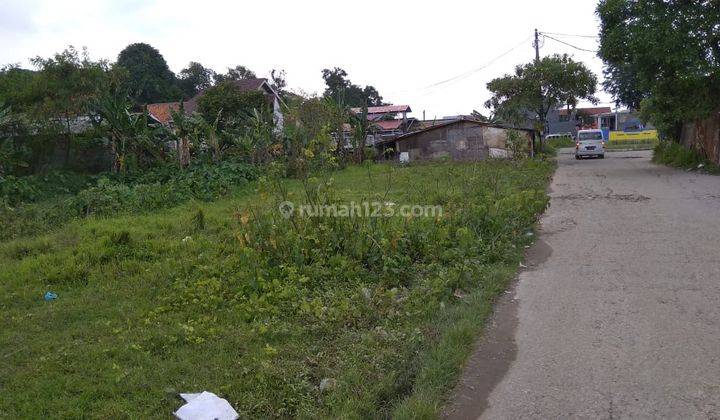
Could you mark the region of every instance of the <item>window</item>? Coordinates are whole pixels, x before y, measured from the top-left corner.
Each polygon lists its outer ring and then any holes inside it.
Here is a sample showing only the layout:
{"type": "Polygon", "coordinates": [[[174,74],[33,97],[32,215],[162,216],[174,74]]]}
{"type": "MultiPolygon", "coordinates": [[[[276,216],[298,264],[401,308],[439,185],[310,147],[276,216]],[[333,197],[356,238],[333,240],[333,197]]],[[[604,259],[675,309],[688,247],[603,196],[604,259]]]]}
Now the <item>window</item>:
{"type": "Polygon", "coordinates": [[[568,122],[569,120],[569,115],[567,114],[563,114],[559,115],[559,121],[562,122],[568,122]]]}

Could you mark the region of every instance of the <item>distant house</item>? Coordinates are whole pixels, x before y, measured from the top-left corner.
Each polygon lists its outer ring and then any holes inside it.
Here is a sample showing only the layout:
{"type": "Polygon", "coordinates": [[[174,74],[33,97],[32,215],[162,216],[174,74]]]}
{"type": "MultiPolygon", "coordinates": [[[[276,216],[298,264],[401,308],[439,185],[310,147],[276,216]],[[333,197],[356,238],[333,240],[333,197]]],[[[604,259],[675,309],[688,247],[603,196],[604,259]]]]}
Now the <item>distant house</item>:
{"type": "Polygon", "coordinates": [[[610,107],[591,107],[587,108],[580,108],[570,109],[564,108],[551,110],[547,117],[548,123],[546,130],[546,134],[564,134],[568,133],[574,136],[577,134],[578,129],[600,128],[597,125],[597,116],[609,113],[612,111],[610,107]]]}
{"type": "Polygon", "coordinates": [[[636,132],[655,128],[650,124],[646,124],[641,121],[638,113],[632,110],[619,110],[617,111],[600,114],[596,116],[598,128],[605,129],[609,131],[636,132]]]}
{"type": "MultiPolygon", "coordinates": [[[[407,116],[412,111],[409,105],[384,105],[386,106],[368,107],[367,115],[367,119],[369,123],[369,130],[366,140],[366,145],[370,146],[390,140],[414,130],[417,125],[417,119],[407,116]]],[[[352,127],[348,124],[343,125],[343,135],[345,147],[352,148],[352,127]]],[[[351,112],[357,115],[362,113],[362,108],[351,108],[351,112]]]]}
{"type": "Polygon", "coordinates": [[[392,140],[387,140],[375,145],[386,158],[414,161],[444,158],[461,161],[475,161],[482,160],[492,157],[507,157],[509,154],[507,146],[508,133],[512,130],[516,130],[522,133],[527,140],[528,151],[535,140],[535,131],[528,129],[520,129],[462,118],[434,125],[421,130],[402,135],[392,140]]]}
{"type": "MultiPolygon", "coordinates": [[[[276,129],[281,130],[283,126],[284,119],[282,111],[283,102],[278,93],[272,87],[265,78],[252,78],[233,81],[238,90],[244,92],[259,91],[264,94],[273,112],[273,117],[276,125],[276,129]]],[[[152,118],[164,125],[172,125],[172,119],[171,110],[178,111],[180,108],[180,102],[168,102],[164,103],[156,103],[147,105],[148,112],[152,118]]],[[[204,89],[192,98],[182,104],[185,114],[190,115],[195,112],[198,112],[199,100],[205,93],[204,89]]]]}

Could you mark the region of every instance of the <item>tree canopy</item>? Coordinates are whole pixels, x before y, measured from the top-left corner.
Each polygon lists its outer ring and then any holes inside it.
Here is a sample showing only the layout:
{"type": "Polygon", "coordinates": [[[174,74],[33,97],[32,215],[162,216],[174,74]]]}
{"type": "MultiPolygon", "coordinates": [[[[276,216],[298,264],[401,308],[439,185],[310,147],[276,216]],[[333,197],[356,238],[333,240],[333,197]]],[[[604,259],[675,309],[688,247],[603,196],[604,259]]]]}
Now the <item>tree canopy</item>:
{"type": "Polygon", "coordinates": [[[165,60],[158,50],[145,43],[135,43],[129,45],[119,53],[117,65],[126,69],[129,75],[128,86],[131,96],[140,104],[178,100],[183,95],[177,84],[176,76],[169,68],[165,60]]]}
{"type": "Polygon", "coordinates": [[[228,68],[228,71],[224,74],[217,74],[215,77],[216,84],[217,83],[228,80],[233,81],[249,79],[252,79],[257,77],[253,71],[246,67],[242,65],[238,65],[232,68],[228,68]]]}
{"type": "Polygon", "coordinates": [[[187,67],[180,71],[178,79],[180,88],[181,88],[186,98],[194,97],[199,91],[209,88],[213,85],[216,75],[212,69],[204,67],[201,63],[193,61],[189,63],[187,67]]]}
{"type": "Polygon", "coordinates": [[[232,123],[247,117],[256,109],[264,113],[269,106],[263,93],[259,91],[245,92],[239,90],[232,81],[225,80],[206,90],[199,100],[198,106],[200,114],[204,117],[206,121],[214,121],[220,114],[219,123],[219,127],[223,129],[227,128],[232,123]]]}
{"type": "Polygon", "coordinates": [[[384,105],[383,99],[375,87],[369,85],[364,87],[352,83],[347,77],[347,72],[339,67],[332,69],[322,69],[322,75],[327,87],[323,96],[332,98],[336,101],[341,102],[350,107],[377,106],[384,105]]]}
{"type": "Polygon", "coordinates": [[[485,104],[487,108],[491,108],[496,115],[503,120],[517,124],[522,124],[530,117],[538,130],[543,131],[548,112],[552,109],[563,106],[575,108],[580,100],[586,100],[597,104],[595,96],[597,82],[597,77],[583,63],[575,61],[567,55],[552,55],[531,63],[517,66],[514,73],[493,80],[486,85],[493,96],[485,104]]]}
{"type": "Polygon", "coordinates": [[[618,103],[640,110],[644,119],[652,121],[660,130],[676,135],[682,123],[705,117],[720,106],[720,9],[717,0],[684,1],[680,0],[601,0],[597,9],[601,24],[599,56],[605,61],[605,89],[614,95],[618,103]]]}

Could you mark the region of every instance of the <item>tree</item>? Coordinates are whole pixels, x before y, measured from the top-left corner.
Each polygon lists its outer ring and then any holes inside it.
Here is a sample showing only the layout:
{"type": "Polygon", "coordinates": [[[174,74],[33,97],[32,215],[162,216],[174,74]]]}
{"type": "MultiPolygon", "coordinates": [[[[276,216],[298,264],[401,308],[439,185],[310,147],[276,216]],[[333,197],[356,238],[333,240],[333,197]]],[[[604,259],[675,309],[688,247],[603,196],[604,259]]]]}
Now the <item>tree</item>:
{"type": "Polygon", "coordinates": [[[276,91],[281,98],[285,98],[287,95],[285,88],[287,87],[286,76],[286,72],[283,70],[277,70],[273,69],[270,73],[270,84],[272,88],[276,91]]]}
{"type": "Polygon", "coordinates": [[[141,104],[178,100],[183,95],[177,84],[176,76],[169,68],[165,60],[158,50],[145,43],[135,43],[129,45],[119,53],[117,65],[126,69],[129,75],[128,88],[135,102],[141,104]]]}
{"type": "Polygon", "coordinates": [[[326,97],[332,98],[336,101],[339,101],[350,107],[377,106],[384,105],[383,98],[373,86],[366,86],[363,88],[350,82],[347,72],[339,67],[332,69],[322,69],[322,76],[327,86],[324,95],[326,97]]]}
{"type": "Polygon", "coordinates": [[[536,129],[542,133],[546,122],[547,115],[551,109],[563,106],[570,108],[575,108],[580,100],[587,100],[593,103],[598,103],[594,95],[596,91],[597,77],[582,63],[574,61],[568,55],[553,55],[531,63],[517,66],[514,73],[493,80],[486,85],[493,96],[486,102],[485,106],[493,110],[494,114],[505,121],[519,125],[526,121],[530,113],[536,129]]]}
{"type": "Polygon", "coordinates": [[[199,112],[208,122],[212,121],[220,115],[219,127],[224,130],[230,126],[240,124],[256,109],[262,112],[269,107],[265,97],[262,92],[256,91],[246,92],[240,91],[232,81],[223,81],[205,91],[198,103],[199,112]]]}
{"type": "Polygon", "coordinates": [[[720,106],[720,14],[720,8],[716,0],[683,1],[679,0],[603,0],[598,5],[597,12],[601,23],[599,55],[605,63],[605,89],[612,93],[618,103],[640,110],[643,119],[653,122],[660,130],[678,139],[682,123],[706,117],[720,106]]]}
{"type": "Polygon", "coordinates": [[[238,65],[233,68],[228,68],[227,74],[217,74],[215,78],[217,84],[223,81],[234,81],[241,80],[252,79],[257,77],[255,73],[251,70],[246,67],[241,65],[238,65]]]}
{"type": "Polygon", "coordinates": [[[85,50],[80,54],[74,47],[70,46],[62,52],[48,58],[36,57],[30,60],[38,70],[37,76],[34,80],[33,102],[27,105],[26,109],[34,120],[35,125],[52,134],[59,133],[65,138],[65,164],[69,163],[72,145],[76,130],[74,126],[80,117],[87,114],[89,104],[93,102],[103,91],[109,87],[109,68],[105,61],[95,62],[90,60],[85,50]]]}
{"type": "Polygon", "coordinates": [[[197,62],[190,62],[187,67],[180,72],[178,78],[179,85],[185,95],[186,99],[195,96],[200,91],[208,88],[212,86],[216,76],[215,72],[211,69],[205,67],[201,64],[197,62]]]}

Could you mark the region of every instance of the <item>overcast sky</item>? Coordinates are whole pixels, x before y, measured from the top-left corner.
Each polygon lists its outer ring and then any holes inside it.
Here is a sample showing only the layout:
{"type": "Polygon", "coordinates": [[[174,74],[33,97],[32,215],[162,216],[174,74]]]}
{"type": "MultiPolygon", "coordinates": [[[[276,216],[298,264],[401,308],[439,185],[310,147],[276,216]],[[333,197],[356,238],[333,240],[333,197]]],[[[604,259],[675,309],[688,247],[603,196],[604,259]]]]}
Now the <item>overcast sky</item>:
{"type": "MultiPolygon", "coordinates": [[[[594,0],[501,0],[464,2],[452,0],[434,1],[348,1],[278,0],[274,1],[160,0],[0,0],[0,64],[15,63],[28,67],[28,58],[37,55],[48,56],[69,46],[87,47],[92,59],[106,58],[114,61],[121,50],[130,43],[145,42],[160,50],[173,71],[178,72],[190,61],[197,61],[217,71],[239,64],[247,66],[263,77],[273,68],[286,70],[289,89],[310,93],[324,91],[321,69],[338,66],[345,69],[353,83],[374,85],[387,102],[410,105],[419,119],[426,110],[427,118],[469,113],[474,109],[487,113],[483,106],[489,95],[484,85],[490,80],[512,70],[514,65],[534,59],[531,37],[534,28],[550,33],[595,35],[599,32],[594,0]],[[482,67],[512,49],[509,53],[478,72],[482,67]]],[[[594,53],[577,50],[546,38],[540,54],[567,53],[584,62],[601,77],[602,63],[594,53]]],[[[593,38],[557,37],[581,48],[595,50],[598,44],[593,38]]],[[[603,103],[611,100],[606,94],[599,93],[603,103]]]]}

